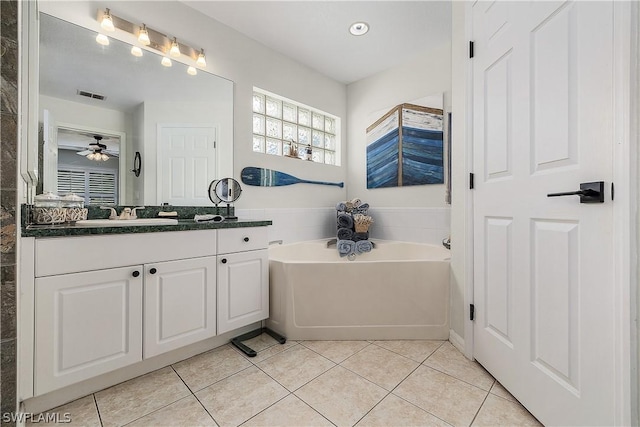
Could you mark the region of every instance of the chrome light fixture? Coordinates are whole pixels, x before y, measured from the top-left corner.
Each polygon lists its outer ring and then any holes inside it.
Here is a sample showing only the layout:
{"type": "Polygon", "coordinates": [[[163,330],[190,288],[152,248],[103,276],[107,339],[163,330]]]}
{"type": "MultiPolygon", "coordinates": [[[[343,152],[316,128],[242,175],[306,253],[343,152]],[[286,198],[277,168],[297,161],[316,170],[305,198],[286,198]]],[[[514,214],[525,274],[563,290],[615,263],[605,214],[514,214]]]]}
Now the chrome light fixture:
{"type": "Polygon", "coordinates": [[[196,61],[196,64],[201,67],[206,67],[206,60],[204,52],[204,49],[201,48],[201,50],[196,61]]]}
{"type": "Polygon", "coordinates": [[[171,47],[169,52],[170,56],[175,57],[180,57],[181,53],[180,50],[176,37],[174,37],[172,42],[171,47]]]}
{"type": "Polygon", "coordinates": [[[101,21],[101,27],[106,31],[111,31],[109,32],[115,31],[115,27],[113,21],[113,19],[110,13],[110,9],[106,8],[101,21]]]}
{"type": "Polygon", "coordinates": [[[142,24],[139,31],[138,37],[138,41],[142,44],[146,46],[150,44],[150,40],[148,32],[145,24],[142,24]]]}

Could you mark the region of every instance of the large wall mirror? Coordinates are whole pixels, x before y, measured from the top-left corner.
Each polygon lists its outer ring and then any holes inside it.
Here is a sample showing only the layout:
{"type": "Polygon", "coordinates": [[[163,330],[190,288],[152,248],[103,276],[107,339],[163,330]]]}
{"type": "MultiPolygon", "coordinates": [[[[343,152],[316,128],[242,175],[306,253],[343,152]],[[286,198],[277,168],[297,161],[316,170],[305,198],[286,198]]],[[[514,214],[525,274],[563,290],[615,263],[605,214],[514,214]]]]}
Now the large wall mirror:
{"type": "Polygon", "coordinates": [[[107,46],[96,43],[96,32],[46,14],[40,13],[39,75],[40,175],[39,189],[64,194],[72,191],[83,195],[88,204],[138,204],[209,205],[208,185],[212,180],[233,175],[233,82],[201,70],[195,75],[187,74],[187,66],[174,60],[171,67],[162,66],[160,54],[145,49],[142,56],[132,56],[131,45],[112,38],[107,46]],[[141,152],[144,166],[138,178],[133,172],[135,152],[141,152]]]}

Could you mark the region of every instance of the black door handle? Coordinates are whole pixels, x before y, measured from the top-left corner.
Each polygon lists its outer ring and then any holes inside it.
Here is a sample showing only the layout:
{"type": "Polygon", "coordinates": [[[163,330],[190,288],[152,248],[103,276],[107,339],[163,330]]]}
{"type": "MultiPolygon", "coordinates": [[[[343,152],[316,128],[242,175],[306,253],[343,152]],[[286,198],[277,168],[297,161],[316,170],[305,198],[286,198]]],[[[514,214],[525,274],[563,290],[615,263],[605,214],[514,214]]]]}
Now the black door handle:
{"type": "Polygon", "coordinates": [[[597,181],[599,182],[580,183],[580,190],[576,191],[565,192],[555,193],[551,193],[547,194],[547,197],[554,197],[576,195],[580,195],[580,203],[604,203],[604,181],[597,181]]]}

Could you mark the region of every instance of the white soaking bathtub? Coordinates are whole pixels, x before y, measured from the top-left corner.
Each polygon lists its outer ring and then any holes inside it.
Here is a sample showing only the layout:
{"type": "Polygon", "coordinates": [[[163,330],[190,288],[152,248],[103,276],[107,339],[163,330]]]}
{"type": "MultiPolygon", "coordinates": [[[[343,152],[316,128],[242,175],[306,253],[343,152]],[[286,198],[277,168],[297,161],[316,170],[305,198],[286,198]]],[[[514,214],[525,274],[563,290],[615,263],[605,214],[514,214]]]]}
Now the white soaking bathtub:
{"type": "Polygon", "coordinates": [[[449,339],[449,275],[450,253],[445,247],[423,244],[374,240],[375,247],[371,252],[359,255],[352,261],[340,257],[335,245],[328,246],[329,239],[269,247],[270,295],[270,316],[266,326],[292,340],[364,340],[405,339],[449,339]]]}

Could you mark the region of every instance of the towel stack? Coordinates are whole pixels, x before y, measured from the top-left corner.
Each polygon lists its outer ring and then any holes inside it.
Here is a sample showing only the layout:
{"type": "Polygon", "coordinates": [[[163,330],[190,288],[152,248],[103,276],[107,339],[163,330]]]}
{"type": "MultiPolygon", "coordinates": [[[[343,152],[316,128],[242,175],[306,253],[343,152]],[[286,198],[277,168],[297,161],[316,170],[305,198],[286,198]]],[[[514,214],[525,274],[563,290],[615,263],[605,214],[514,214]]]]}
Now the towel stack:
{"type": "Polygon", "coordinates": [[[337,236],[338,242],[337,247],[341,257],[347,256],[353,254],[360,254],[371,251],[373,245],[368,239],[369,235],[368,230],[373,221],[372,217],[367,216],[369,205],[356,198],[351,200],[340,202],[336,205],[337,217],[337,236]]]}

